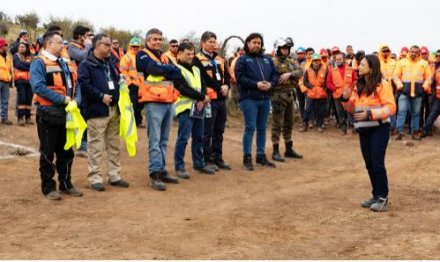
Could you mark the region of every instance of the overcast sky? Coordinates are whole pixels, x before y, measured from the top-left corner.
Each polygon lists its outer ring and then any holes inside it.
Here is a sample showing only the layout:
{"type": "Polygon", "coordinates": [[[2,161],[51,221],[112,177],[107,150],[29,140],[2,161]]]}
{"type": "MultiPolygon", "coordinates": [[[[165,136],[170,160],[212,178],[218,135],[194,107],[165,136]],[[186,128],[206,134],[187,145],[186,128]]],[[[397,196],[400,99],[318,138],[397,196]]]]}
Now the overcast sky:
{"type": "MultiPolygon", "coordinates": [[[[239,35],[245,38],[250,32],[259,32],[263,34],[267,50],[271,50],[275,39],[280,36],[289,36],[294,39],[295,49],[300,46],[305,47],[311,46],[317,50],[323,47],[330,48],[335,45],[345,49],[346,44],[352,44],[355,50],[361,49],[371,52],[377,50],[379,45],[383,43],[389,44],[393,52],[398,52],[401,47],[415,44],[427,46],[431,50],[440,49],[440,1],[436,0],[306,0],[299,1],[263,0],[231,0],[213,1],[214,5],[209,5],[210,1],[166,0],[159,1],[141,0],[117,1],[112,0],[105,6],[102,1],[78,0],[68,2],[51,0],[33,0],[7,1],[1,0],[0,9],[12,16],[23,13],[34,11],[45,21],[52,15],[56,17],[69,17],[76,20],[83,18],[93,23],[98,31],[100,27],[114,26],[121,29],[140,30],[144,33],[153,27],[160,28],[168,39],[175,38],[179,39],[191,31],[195,31],[199,37],[206,29],[215,32],[220,40],[230,35],[239,35]]],[[[237,41],[231,41],[231,45],[238,45],[237,41]]]]}

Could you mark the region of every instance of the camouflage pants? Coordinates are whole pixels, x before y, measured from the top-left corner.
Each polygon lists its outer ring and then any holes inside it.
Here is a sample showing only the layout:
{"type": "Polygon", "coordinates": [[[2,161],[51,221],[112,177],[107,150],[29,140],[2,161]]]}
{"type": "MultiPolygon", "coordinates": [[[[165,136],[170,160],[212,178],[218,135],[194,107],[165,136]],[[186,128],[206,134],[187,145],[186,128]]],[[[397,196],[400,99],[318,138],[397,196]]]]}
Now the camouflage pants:
{"type": "Polygon", "coordinates": [[[273,145],[279,144],[281,133],[282,132],[285,144],[292,141],[292,132],[294,119],[293,116],[293,108],[294,98],[292,94],[287,92],[276,92],[271,95],[272,111],[272,127],[271,131],[272,133],[271,138],[273,145]]]}

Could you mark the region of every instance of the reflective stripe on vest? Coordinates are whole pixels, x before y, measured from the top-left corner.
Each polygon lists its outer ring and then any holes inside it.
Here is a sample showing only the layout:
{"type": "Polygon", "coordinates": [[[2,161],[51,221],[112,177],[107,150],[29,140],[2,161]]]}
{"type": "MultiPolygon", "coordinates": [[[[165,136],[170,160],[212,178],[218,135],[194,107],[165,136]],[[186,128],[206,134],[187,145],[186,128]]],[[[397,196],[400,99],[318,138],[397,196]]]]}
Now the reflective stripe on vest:
{"type": "MultiPolygon", "coordinates": [[[[217,56],[214,59],[216,65],[212,64],[210,59],[205,55],[201,53],[199,53],[196,55],[202,64],[204,68],[210,65],[212,67],[216,67],[216,71],[219,70],[221,75],[221,83],[223,86],[224,82],[225,63],[224,61],[221,57],[217,56]]],[[[207,94],[210,99],[213,100],[217,99],[217,92],[211,87],[207,87],[207,94]]],[[[205,70],[209,77],[213,78],[217,80],[217,79],[212,70],[205,70]]]]}
{"type": "Polygon", "coordinates": [[[307,70],[309,82],[313,85],[313,88],[307,90],[307,95],[309,98],[316,99],[322,99],[327,98],[327,93],[325,89],[323,88],[326,78],[325,76],[326,70],[324,66],[321,66],[319,70],[317,76],[314,70],[310,67],[307,70]]]}
{"type": "MultiPolygon", "coordinates": [[[[199,68],[195,66],[192,67],[192,72],[180,65],[177,65],[181,70],[182,75],[186,81],[189,86],[199,92],[201,91],[201,77],[199,68]]],[[[193,102],[194,100],[190,98],[183,96],[179,96],[175,104],[176,104],[176,115],[177,115],[187,110],[190,110],[193,102]]]]}

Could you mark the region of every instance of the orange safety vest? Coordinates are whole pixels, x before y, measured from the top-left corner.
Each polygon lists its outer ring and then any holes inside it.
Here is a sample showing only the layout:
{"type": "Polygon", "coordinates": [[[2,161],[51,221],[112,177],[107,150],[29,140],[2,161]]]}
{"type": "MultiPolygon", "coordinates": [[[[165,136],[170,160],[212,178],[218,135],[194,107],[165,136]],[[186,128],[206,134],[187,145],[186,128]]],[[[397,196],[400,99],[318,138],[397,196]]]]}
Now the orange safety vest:
{"type": "MultiPolygon", "coordinates": [[[[220,56],[216,56],[214,60],[216,60],[215,61],[219,67],[221,72],[222,84],[224,84],[225,61],[220,56]]],[[[213,66],[210,61],[204,54],[200,53],[196,55],[204,67],[209,66],[213,66]]],[[[218,99],[217,98],[217,92],[211,87],[207,87],[207,93],[206,95],[212,100],[218,99]]],[[[207,73],[209,77],[214,78],[216,77],[213,72],[214,71],[208,70],[205,72],[207,73]]]]}
{"type": "Polygon", "coordinates": [[[439,69],[438,67],[436,71],[435,69],[434,79],[436,86],[436,97],[439,101],[440,99],[440,66],[439,69]]]}
{"type": "Polygon", "coordinates": [[[136,68],[136,54],[133,53],[129,51],[122,58],[120,62],[120,69],[121,73],[125,78],[127,82],[127,85],[133,85],[140,86],[141,77],[136,68]]]}
{"type": "Polygon", "coordinates": [[[0,57],[0,81],[6,82],[10,82],[12,78],[12,72],[11,74],[12,66],[12,61],[10,56],[8,54],[5,59],[1,54],[0,57]]]}
{"type": "Polygon", "coordinates": [[[114,56],[120,61],[124,55],[124,52],[122,48],[119,48],[117,53],[112,47],[111,50],[111,51],[114,56]]]}
{"type": "Polygon", "coordinates": [[[334,99],[338,99],[342,96],[343,92],[346,87],[352,87],[353,85],[352,73],[353,71],[352,67],[350,67],[346,66],[344,79],[343,79],[338,67],[336,65],[335,67],[331,66],[331,68],[330,72],[332,75],[332,81],[336,88],[333,92],[332,96],[333,96],[334,99]]]}
{"type": "MultiPolygon", "coordinates": [[[[168,81],[162,76],[162,81],[158,82],[152,82],[147,79],[143,79],[141,76],[141,83],[138,94],[139,100],[140,103],[149,102],[172,103],[176,101],[180,94],[174,87],[173,81],[168,81]]],[[[166,59],[159,60],[151,51],[144,47],[143,51],[153,60],[159,64],[167,64],[166,59]]]]}
{"type": "MultiPolygon", "coordinates": [[[[46,84],[48,88],[61,95],[66,96],[67,94],[67,90],[66,86],[67,84],[64,79],[63,72],[62,68],[58,65],[56,61],[49,60],[49,59],[42,55],[37,59],[41,59],[45,65],[46,73],[46,84]]],[[[74,99],[75,94],[76,72],[75,74],[74,69],[70,64],[68,66],[70,73],[71,79],[70,79],[72,86],[71,98],[74,99]]],[[[50,101],[45,99],[35,94],[35,103],[44,106],[50,106],[54,104],[50,101]]]]}
{"type": "Polygon", "coordinates": [[[177,65],[177,57],[175,57],[168,49],[168,51],[162,54],[161,59],[165,59],[169,64],[170,59],[171,61],[174,65],[177,65]]]}
{"type": "Polygon", "coordinates": [[[317,76],[314,70],[310,67],[307,69],[308,79],[313,86],[313,88],[309,89],[308,88],[307,95],[308,97],[312,99],[323,99],[327,98],[327,93],[324,87],[326,79],[326,69],[323,65],[319,70],[317,76]]]}
{"type": "MultiPolygon", "coordinates": [[[[15,81],[20,80],[24,80],[29,81],[30,79],[30,71],[26,71],[20,70],[14,67],[14,79],[15,81]]],[[[19,54],[21,61],[26,60],[26,62],[30,63],[31,61],[31,57],[26,57],[26,58],[19,54]]]]}

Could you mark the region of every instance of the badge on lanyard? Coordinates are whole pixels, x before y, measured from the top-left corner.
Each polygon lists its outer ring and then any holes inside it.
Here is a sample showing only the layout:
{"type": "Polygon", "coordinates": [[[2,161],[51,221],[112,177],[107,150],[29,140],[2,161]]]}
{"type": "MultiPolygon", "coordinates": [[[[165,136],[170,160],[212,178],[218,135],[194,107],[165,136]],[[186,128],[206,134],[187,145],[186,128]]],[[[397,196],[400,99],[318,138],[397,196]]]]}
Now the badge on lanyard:
{"type": "Polygon", "coordinates": [[[68,89],[72,89],[72,83],[70,77],[67,78],[67,83],[68,89]]]}
{"type": "Polygon", "coordinates": [[[221,81],[221,76],[219,72],[217,72],[216,75],[217,80],[220,81],[221,81]]]}
{"type": "Polygon", "coordinates": [[[112,80],[108,81],[108,84],[109,90],[114,90],[115,88],[114,84],[112,80]]]}

